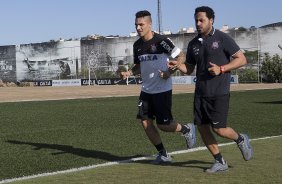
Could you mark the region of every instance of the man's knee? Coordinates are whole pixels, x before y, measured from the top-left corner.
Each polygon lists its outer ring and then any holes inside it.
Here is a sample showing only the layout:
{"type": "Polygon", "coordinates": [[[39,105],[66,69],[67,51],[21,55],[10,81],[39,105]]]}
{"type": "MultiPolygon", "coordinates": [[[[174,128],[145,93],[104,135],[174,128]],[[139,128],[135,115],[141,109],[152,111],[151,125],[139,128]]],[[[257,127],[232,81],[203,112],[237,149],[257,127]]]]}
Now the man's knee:
{"type": "Polygon", "coordinates": [[[225,134],[225,130],[227,129],[223,128],[213,128],[213,130],[216,134],[220,136],[224,136],[225,134]]]}
{"type": "Polygon", "coordinates": [[[154,127],[153,122],[154,121],[147,119],[145,120],[141,120],[141,123],[144,129],[147,129],[152,127],[153,125],[154,127]]]}

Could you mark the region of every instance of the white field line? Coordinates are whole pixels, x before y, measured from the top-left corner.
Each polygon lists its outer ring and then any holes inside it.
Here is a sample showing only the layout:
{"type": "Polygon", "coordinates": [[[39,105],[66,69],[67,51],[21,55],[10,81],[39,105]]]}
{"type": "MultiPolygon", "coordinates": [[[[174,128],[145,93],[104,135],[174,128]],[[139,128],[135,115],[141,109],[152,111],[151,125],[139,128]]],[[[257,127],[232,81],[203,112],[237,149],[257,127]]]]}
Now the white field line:
{"type": "MultiPolygon", "coordinates": [[[[88,170],[101,167],[111,166],[120,164],[124,163],[128,163],[142,160],[146,160],[151,158],[154,156],[147,156],[145,157],[139,157],[121,161],[108,162],[101,164],[87,166],[65,170],[53,172],[38,174],[34,175],[26,176],[15,178],[7,179],[0,181],[0,184],[9,183],[17,181],[21,181],[24,180],[37,178],[47,176],[51,176],[61,174],[71,173],[81,171],[88,170]]],[[[175,151],[170,153],[171,155],[175,155],[180,154],[205,150],[208,148],[204,147],[198,147],[196,148],[192,148],[194,149],[175,151]]],[[[262,140],[276,138],[282,137],[282,135],[277,135],[279,136],[270,136],[261,138],[251,139],[249,140],[252,141],[262,140]]],[[[234,142],[230,142],[228,143],[224,143],[218,145],[220,146],[226,146],[231,145],[236,143],[234,142]]]]}
{"type": "Polygon", "coordinates": [[[26,99],[20,100],[14,100],[4,101],[0,101],[0,103],[6,103],[23,102],[34,102],[51,101],[69,100],[84,99],[104,98],[121,97],[125,97],[138,96],[136,95],[105,95],[101,96],[97,96],[95,97],[91,96],[75,97],[65,97],[57,98],[53,98],[47,99],[49,98],[39,99],[30,99],[24,100],[26,99]]]}

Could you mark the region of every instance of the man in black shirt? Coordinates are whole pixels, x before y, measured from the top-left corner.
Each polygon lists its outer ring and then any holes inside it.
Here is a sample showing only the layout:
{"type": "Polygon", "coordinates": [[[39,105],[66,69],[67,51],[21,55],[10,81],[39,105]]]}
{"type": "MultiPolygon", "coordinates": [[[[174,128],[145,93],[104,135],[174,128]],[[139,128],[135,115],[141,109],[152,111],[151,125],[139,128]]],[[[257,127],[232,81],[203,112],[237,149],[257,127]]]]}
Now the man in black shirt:
{"type": "Polygon", "coordinates": [[[230,88],[230,71],[238,68],[246,64],[246,59],[243,53],[233,39],[226,34],[218,30],[214,29],[213,25],[214,21],[214,11],[209,7],[203,6],[195,9],[195,13],[194,15],[196,27],[199,34],[188,44],[186,59],[185,64],[179,64],[173,61],[169,63],[169,67],[175,69],[177,68],[184,73],[191,74],[197,65],[196,74],[197,79],[194,100],[194,121],[197,126],[198,124],[198,129],[205,144],[215,159],[215,163],[205,172],[213,173],[215,172],[228,170],[227,162],[224,160],[219,150],[217,142],[211,131],[212,130],[219,136],[233,140],[236,142],[243,156],[246,161],[251,159],[253,155],[253,150],[250,144],[248,136],[244,134],[239,134],[230,127],[227,127],[227,118],[229,106],[230,88]]]}

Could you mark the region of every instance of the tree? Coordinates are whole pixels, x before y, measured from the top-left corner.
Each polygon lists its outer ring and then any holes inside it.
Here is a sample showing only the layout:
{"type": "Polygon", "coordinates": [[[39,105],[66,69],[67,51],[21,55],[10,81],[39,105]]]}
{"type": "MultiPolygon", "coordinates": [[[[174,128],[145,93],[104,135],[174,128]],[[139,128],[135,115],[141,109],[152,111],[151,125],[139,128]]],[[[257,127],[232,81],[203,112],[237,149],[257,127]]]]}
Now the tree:
{"type": "Polygon", "coordinates": [[[261,72],[263,76],[263,79],[267,82],[282,82],[282,58],[277,54],[271,57],[269,54],[270,53],[265,53],[264,56],[264,60],[262,63],[261,72]]]}
{"type": "Polygon", "coordinates": [[[258,56],[258,50],[253,51],[243,50],[246,52],[244,54],[247,60],[248,64],[252,64],[257,63],[258,59],[257,60],[258,56]]]}
{"type": "Polygon", "coordinates": [[[241,31],[247,31],[247,29],[243,27],[240,27],[236,30],[241,31]]]}
{"type": "Polygon", "coordinates": [[[239,68],[239,69],[231,71],[231,74],[234,75],[238,75],[239,83],[253,83],[257,82],[258,74],[256,69],[248,68],[244,69],[246,68],[239,68]]]}

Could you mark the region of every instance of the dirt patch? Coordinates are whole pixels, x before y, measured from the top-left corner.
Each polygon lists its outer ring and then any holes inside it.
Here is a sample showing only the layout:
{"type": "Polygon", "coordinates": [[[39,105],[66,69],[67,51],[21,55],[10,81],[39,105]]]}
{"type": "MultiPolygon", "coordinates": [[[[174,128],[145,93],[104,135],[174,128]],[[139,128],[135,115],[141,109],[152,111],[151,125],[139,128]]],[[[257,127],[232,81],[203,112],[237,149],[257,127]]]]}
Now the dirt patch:
{"type": "MultiPolygon", "coordinates": [[[[139,96],[141,85],[122,85],[106,86],[100,85],[102,86],[92,86],[70,87],[6,87],[0,88],[0,102],[32,101],[53,100],[68,99],[91,98],[109,97],[130,96],[139,96]]],[[[280,83],[274,84],[235,84],[231,85],[231,91],[246,90],[265,89],[269,89],[282,88],[282,84],[280,83]]],[[[194,85],[173,85],[173,94],[186,93],[194,93],[194,85]]]]}

